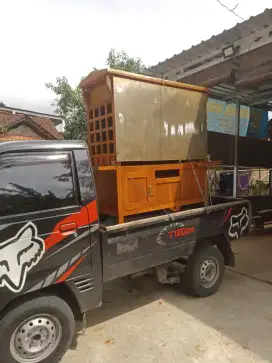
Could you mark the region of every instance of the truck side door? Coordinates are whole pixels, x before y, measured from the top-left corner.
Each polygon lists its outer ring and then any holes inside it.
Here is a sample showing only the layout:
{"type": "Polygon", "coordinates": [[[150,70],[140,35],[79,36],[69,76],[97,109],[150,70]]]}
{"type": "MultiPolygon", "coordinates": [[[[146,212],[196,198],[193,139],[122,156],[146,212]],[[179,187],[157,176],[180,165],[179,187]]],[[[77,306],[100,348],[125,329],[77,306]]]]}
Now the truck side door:
{"type": "Polygon", "coordinates": [[[82,310],[86,311],[102,304],[102,263],[100,233],[99,228],[97,207],[96,198],[96,191],[93,173],[87,148],[84,149],[74,149],[74,154],[77,177],[79,188],[80,202],[83,208],[85,208],[88,214],[90,237],[91,241],[88,265],[86,267],[86,273],[83,277],[72,281],[77,287],[81,294],[77,297],[81,301],[82,310]]]}
{"type": "Polygon", "coordinates": [[[68,150],[34,152],[32,151],[0,154],[0,285],[1,295],[20,294],[46,287],[52,284],[62,282],[76,275],[84,275],[90,265],[90,233],[88,208],[81,203],[73,152],[68,150]]]}

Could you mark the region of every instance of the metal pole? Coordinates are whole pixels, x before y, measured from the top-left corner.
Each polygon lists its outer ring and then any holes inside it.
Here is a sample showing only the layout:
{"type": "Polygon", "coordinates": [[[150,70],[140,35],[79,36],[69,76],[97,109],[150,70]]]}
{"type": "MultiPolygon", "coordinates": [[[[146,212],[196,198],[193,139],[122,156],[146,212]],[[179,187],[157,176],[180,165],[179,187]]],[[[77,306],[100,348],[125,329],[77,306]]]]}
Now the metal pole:
{"type": "Polygon", "coordinates": [[[269,195],[271,195],[272,193],[272,171],[270,168],[269,173],[269,195]]]}
{"type": "Polygon", "coordinates": [[[214,170],[214,196],[217,196],[217,175],[215,167],[214,170]]]}
{"type": "Polygon", "coordinates": [[[240,121],[240,102],[237,98],[236,103],[236,108],[235,127],[234,147],[234,162],[233,189],[233,197],[236,198],[237,198],[238,181],[239,174],[238,176],[238,149],[239,141],[240,121]]]}

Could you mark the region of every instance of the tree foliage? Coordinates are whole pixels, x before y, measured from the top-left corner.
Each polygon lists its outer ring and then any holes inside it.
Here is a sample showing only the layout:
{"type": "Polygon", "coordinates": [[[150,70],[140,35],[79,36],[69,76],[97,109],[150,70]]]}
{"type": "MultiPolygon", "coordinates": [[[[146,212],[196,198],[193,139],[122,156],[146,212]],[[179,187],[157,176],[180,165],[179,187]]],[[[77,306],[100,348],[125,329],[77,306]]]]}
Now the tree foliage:
{"type": "Polygon", "coordinates": [[[64,119],[65,123],[65,130],[64,137],[67,139],[86,139],[86,115],[81,90],[78,86],[74,88],[70,85],[66,77],[58,77],[55,84],[51,83],[46,83],[46,87],[50,89],[55,93],[56,97],[54,101],[56,108],[55,112],[64,119]]]}
{"type": "Polygon", "coordinates": [[[129,57],[126,52],[122,51],[121,52],[117,52],[113,49],[111,49],[108,55],[107,61],[107,65],[108,67],[121,70],[134,73],[143,73],[146,67],[143,65],[142,61],[138,56],[137,58],[129,57]]]}
{"type": "MultiPolygon", "coordinates": [[[[86,139],[87,134],[86,119],[86,115],[81,90],[78,85],[74,88],[70,85],[66,77],[57,77],[55,84],[50,82],[46,83],[46,87],[54,92],[55,94],[54,106],[56,106],[55,112],[65,120],[65,130],[64,137],[67,139],[86,139]]],[[[129,57],[125,51],[117,52],[112,48],[109,52],[106,63],[107,67],[135,73],[142,73],[146,67],[143,64],[140,58],[129,57]]]]}

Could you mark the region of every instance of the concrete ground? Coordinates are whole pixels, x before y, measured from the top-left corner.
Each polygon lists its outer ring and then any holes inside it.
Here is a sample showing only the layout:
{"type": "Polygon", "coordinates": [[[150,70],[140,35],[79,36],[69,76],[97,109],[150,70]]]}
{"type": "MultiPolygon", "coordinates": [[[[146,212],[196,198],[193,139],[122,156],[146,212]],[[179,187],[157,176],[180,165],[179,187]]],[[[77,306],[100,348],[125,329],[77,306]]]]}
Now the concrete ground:
{"type": "Polygon", "coordinates": [[[234,248],[238,264],[236,269],[239,273],[227,271],[220,291],[213,296],[203,299],[198,299],[187,296],[176,286],[160,286],[152,277],[142,277],[130,282],[126,280],[119,280],[106,286],[105,290],[103,307],[90,312],[88,316],[88,328],[84,337],[79,336],[77,345],[66,354],[61,363],[140,363],[175,363],[206,363],[210,362],[223,363],[251,363],[272,362],[272,285],[255,279],[272,280],[272,243],[269,236],[263,237],[250,236],[243,240],[235,242],[234,248]],[[243,276],[252,273],[254,278],[243,276]],[[246,262],[249,258],[253,264],[246,262]]]}
{"type": "Polygon", "coordinates": [[[235,254],[236,264],[235,271],[252,277],[260,280],[266,282],[272,283],[272,229],[268,229],[260,233],[260,232],[242,239],[238,240],[233,243],[233,250],[235,254]]]}

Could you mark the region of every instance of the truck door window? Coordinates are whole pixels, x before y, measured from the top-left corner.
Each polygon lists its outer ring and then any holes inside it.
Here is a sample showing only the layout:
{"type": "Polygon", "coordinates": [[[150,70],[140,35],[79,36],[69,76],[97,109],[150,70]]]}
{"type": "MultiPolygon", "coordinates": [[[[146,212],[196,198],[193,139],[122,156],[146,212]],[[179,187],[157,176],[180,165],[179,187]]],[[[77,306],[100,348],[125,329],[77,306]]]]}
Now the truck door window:
{"type": "Polygon", "coordinates": [[[86,204],[95,199],[95,185],[92,170],[90,165],[90,161],[88,157],[88,154],[86,150],[74,150],[74,152],[76,163],[76,167],[77,171],[80,190],[80,192],[81,200],[82,204],[86,204]]]}
{"type": "Polygon", "coordinates": [[[75,198],[72,172],[69,154],[41,154],[28,153],[27,155],[19,154],[0,157],[0,217],[2,216],[33,212],[37,211],[60,208],[70,206],[77,204],[75,198]]]}

